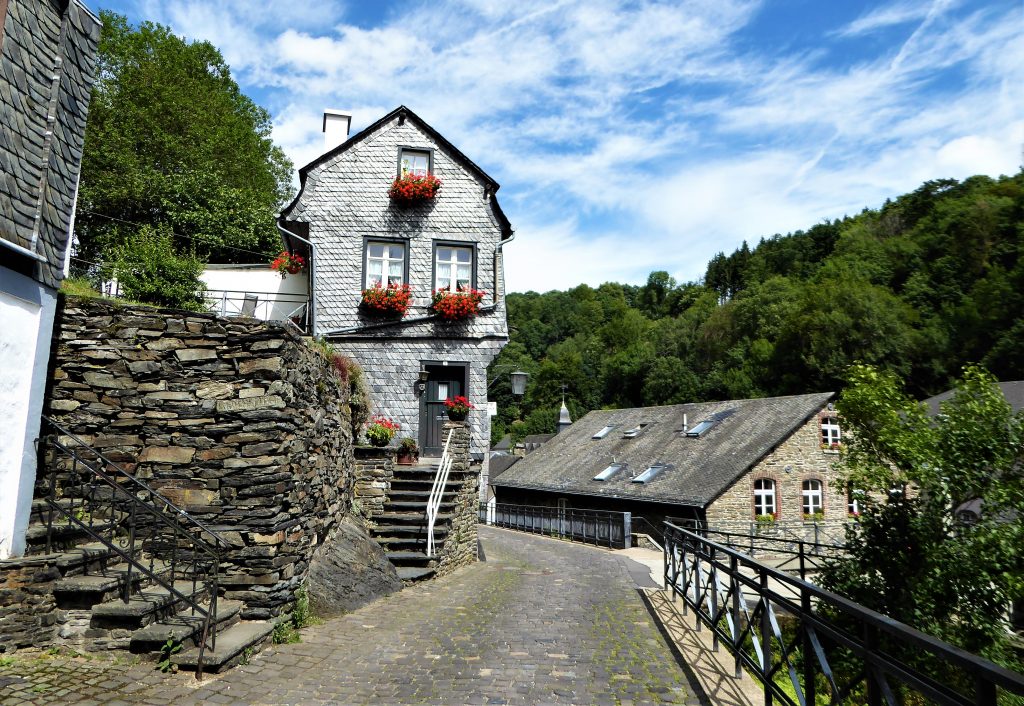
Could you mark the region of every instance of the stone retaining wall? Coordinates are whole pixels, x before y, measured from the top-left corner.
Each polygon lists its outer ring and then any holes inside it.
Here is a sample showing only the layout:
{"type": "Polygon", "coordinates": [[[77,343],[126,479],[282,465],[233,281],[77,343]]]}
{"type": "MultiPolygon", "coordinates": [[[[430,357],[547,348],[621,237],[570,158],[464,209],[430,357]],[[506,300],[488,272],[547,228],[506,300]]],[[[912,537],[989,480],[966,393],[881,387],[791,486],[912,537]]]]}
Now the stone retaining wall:
{"type": "Polygon", "coordinates": [[[100,300],[68,298],[56,333],[54,382],[48,412],[56,421],[221,534],[232,545],[222,564],[221,583],[225,597],[245,601],[244,618],[266,618],[287,612],[313,554],[335,524],[349,511],[353,488],[352,428],[348,385],[341,383],[330,364],[295,333],[277,324],[242,318],[226,319],[204,314],[119,305],[100,300]]]}
{"type": "Polygon", "coordinates": [[[354,494],[359,513],[367,525],[374,525],[374,519],[384,511],[394,474],[395,453],[393,449],[359,446],[354,449],[355,462],[354,469],[354,494]]]}
{"type": "Polygon", "coordinates": [[[52,590],[54,582],[61,578],[60,572],[48,562],[39,557],[28,557],[5,560],[0,575],[0,653],[27,646],[44,647],[52,642],[58,617],[58,612],[52,590]]]}
{"type": "Polygon", "coordinates": [[[459,487],[454,506],[450,529],[438,559],[437,576],[445,575],[458,568],[477,561],[477,534],[479,499],[478,494],[480,475],[480,466],[470,462],[470,428],[468,422],[454,422],[450,421],[445,423],[443,436],[447,436],[448,429],[454,430],[449,448],[453,460],[451,474],[466,473],[459,487]]]}

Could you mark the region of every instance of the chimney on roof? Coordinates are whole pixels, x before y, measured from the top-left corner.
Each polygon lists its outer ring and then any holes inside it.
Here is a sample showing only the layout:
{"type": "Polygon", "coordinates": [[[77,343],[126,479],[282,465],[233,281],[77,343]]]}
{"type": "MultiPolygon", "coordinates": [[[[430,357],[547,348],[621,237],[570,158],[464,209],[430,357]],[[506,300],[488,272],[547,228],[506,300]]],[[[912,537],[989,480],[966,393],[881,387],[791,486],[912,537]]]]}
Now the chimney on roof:
{"type": "Polygon", "coordinates": [[[683,419],[683,427],[682,431],[685,433],[689,431],[687,414],[685,413],[684,412],[683,419]]]}
{"type": "Polygon", "coordinates": [[[351,124],[351,113],[335,109],[324,109],[322,130],[324,134],[324,152],[329,151],[343,143],[348,139],[351,124]]]}

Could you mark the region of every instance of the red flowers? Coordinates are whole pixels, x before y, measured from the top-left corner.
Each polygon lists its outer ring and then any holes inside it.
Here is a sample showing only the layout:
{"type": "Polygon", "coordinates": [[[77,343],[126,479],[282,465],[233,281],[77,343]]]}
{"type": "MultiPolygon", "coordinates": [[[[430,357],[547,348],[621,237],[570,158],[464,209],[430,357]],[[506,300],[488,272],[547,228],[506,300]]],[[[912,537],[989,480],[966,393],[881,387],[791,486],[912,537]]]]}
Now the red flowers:
{"type": "Polygon", "coordinates": [[[373,445],[382,447],[388,444],[400,428],[400,423],[380,415],[376,415],[367,423],[365,433],[367,438],[373,445]]]}
{"type": "Polygon", "coordinates": [[[290,253],[287,251],[283,251],[270,263],[270,268],[280,273],[283,279],[288,274],[296,274],[302,271],[305,266],[305,262],[304,258],[296,254],[290,253]]]}
{"type": "Polygon", "coordinates": [[[362,290],[362,300],[359,306],[368,314],[384,317],[393,316],[400,318],[407,312],[411,302],[411,294],[409,284],[384,286],[378,281],[373,287],[362,290]]]}
{"type": "Polygon", "coordinates": [[[388,192],[390,199],[394,202],[401,205],[412,205],[434,198],[441,186],[441,180],[431,174],[421,175],[406,173],[394,180],[388,192]]]}
{"type": "Polygon", "coordinates": [[[479,314],[479,306],[486,293],[475,289],[460,286],[456,292],[450,292],[448,286],[432,292],[432,303],[431,308],[441,318],[448,321],[460,321],[479,314]]]}
{"type": "Polygon", "coordinates": [[[454,398],[447,398],[444,402],[445,407],[451,412],[459,414],[466,414],[470,410],[476,407],[464,396],[459,395],[454,398]]]}

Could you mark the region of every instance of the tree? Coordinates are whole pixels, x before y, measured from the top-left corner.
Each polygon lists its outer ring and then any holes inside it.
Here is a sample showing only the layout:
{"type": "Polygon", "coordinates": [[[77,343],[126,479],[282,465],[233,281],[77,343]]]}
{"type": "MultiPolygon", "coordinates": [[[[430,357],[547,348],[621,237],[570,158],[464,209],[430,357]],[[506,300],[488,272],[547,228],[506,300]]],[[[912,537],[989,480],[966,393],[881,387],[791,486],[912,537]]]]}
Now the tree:
{"type": "Polygon", "coordinates": [[[134,29],[122,15],[102,11],[103,28],[98,50],[98,78],[92,93],[84,148],[76,232],[79,242],[79,257],[93,261],[109,259],[113,250],[129,241],[142,225],[156,226],[179,237],[174,242],[176,251],[193,251],[201,258],[219,262],[258,261],[276,251],[278,239],[273,217],[290,192],[291,163],[270,139],[270,115],[241,93],[219,51],[208,42],[185,42],[166,27],[147,22],[134,29]],[[227,246],[253,251],[246,254],[227,246]]]}
{"type": "Polygon", "coordinates": [[[848,556],[826,567],[821,584],[862,604],[961,647],[1017,669],[1021,666],[1009,645],[1005,611],[1010,601],[1024,594],[1024,415],[1014,415],[991,375],[978,367],[969,367],[937,417],[929,418],[924,407],[906,396],[896,375],[865,366],[855,366],[850,373],[850,384],[837,404],[846,429],[848,446],[842,461],[852,486],[865,492],[858,530],[848,537],[848,556]],[[981,509],[967,518],[964,508],[981,509]]]}

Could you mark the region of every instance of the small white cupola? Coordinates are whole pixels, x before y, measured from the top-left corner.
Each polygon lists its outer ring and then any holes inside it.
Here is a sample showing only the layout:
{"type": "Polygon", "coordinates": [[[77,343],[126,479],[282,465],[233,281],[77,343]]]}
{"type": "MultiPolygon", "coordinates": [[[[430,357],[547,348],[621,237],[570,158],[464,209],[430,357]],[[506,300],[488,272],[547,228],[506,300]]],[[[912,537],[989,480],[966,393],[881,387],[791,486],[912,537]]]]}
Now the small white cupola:
{"type": "Polygon", "coordinates": [[[559,415],[558,428],[558,433],[560,433],[569,427],[572,423],[570,412],[566,406],[563,397],[563,399],[559,415]]]}
{"type": "Polygon", "coordinates": [[[323,115],[322,130],[324,134],[324,152],[329,151],[345,142],[349,136],[352,116],[350,112],[334,109],[325,109],[323,115]]]}

